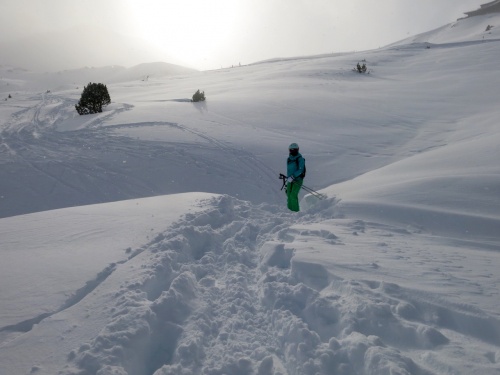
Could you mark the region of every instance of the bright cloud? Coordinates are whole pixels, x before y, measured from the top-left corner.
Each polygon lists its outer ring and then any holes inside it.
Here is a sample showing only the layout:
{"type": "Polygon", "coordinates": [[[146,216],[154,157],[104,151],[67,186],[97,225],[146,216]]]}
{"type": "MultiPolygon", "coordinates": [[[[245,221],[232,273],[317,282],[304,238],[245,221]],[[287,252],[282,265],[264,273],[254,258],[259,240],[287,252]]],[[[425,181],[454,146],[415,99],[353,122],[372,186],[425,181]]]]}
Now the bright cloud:
{"type": "Polygon", "coordinates": [[[197,1],[167,1],[155,0],[141,2],[129,0],[128,5],[133,18],[133,22],[138,36],[143,38],[177,58],[190,63],[194,63],[198,60],[213,60],[220,55],[233,44],[237,43],[238,36],[238,23],[241,23],[246,3],[229,0],[223,0],[215,2],[197,1]]]}

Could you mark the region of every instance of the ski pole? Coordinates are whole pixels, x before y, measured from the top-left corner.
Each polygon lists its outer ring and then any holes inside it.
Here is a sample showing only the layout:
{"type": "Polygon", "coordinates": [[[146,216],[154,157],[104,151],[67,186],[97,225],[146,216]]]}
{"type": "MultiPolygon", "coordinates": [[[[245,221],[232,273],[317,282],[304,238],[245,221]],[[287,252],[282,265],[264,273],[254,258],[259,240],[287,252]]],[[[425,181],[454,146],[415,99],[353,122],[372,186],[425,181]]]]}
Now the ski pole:
{"type": "Polygon", "coordinates": [[[282,189],[285,188],[286,184],[286,180],[288,178],[284,175],[280,173],[279,178],[282,179],[283,183],[283,184],[280,190],[284,190],[282,189]]]}
{"type": "MultiPolygon", "coordinates": [[[[304,185],[303,185],[300,187],[312,195],[318,198],[319,199],[325,199],[327,198],[326,195],[320,193],[304,185]]],[[[283,182],[283,184],[281,190],[286,186],[286,182],[287,178],[286,175],[280,173],[279,177],[283,182]]]]}
{"type": "Polygon", "coordinates": [[[319,199],[327,199],[327,196],[316,191],[304,185],[302,185],[302,189],[306,190],[308,192],[312,195],[318,198],[319,199]]]}

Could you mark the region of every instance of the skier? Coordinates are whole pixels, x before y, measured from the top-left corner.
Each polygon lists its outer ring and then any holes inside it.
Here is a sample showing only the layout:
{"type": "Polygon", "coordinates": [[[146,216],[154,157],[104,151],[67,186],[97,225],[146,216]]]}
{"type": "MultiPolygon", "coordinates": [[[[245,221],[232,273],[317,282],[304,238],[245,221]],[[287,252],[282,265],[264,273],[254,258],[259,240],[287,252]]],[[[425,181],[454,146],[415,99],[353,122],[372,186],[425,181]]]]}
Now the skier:
{"type": "Polygon", "coordinates": [[[299,147],[297,143],[292,143],[289,147],[289,156],[287,160],[287,184],[286,188],[287,198],[287,206],[291,211],[298,212],[299,210],[299,204],[298,195],[303,183],[306,169],[305,166],[305,160],[299,152],[299,147]]]}

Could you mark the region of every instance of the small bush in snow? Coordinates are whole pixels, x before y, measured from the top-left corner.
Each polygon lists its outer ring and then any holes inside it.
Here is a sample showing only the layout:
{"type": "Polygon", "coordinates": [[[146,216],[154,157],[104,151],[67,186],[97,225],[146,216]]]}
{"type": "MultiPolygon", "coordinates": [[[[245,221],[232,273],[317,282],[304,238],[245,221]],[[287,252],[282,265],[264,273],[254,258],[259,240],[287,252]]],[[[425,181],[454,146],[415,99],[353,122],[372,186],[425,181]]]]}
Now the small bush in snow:
{"type": "Polygon", "coordinates": [[[204,92],[200,92],[200,90],[197,90],[195,94],[194,94],[192,98],[192,102],[206,101],[204,100],[206,100],[204,92]]]}
{"type": "Polygon", "coordinates": [[[355,70],[359,72],[360,73],[366,73],[367,71],[367,67],[365,63],[364,62],[361,66],[359,62],[358,62],[355,70]]]}
{"type": "Polygon", "coordinates": [[[75,107],[77,111],[80,115],[99,113],[102,112],[102,108],[107,105],[111,102],[110,97],[106,85],[99,83],[90,83],[86,86],[85,86],[83,91],[79,103],[75,107]]]}

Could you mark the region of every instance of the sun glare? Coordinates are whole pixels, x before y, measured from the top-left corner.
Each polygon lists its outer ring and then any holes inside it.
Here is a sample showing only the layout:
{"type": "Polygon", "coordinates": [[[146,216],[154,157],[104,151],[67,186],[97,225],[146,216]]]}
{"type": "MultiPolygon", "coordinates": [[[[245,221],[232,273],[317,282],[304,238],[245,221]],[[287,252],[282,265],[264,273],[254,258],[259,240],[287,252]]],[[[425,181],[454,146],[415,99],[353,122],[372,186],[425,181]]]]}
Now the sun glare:
{"type": "Polygon", "coordinates": [[[185,1],[179,0],[172,1],[158,0],[128,0],[131,17],[134,21],[137,36],[145,39],[167,54],[179,60],[196,67],[202,67],[207,61],[212,61],[220,55],[223,50],[228,48],[237,36],[237,30],[238,20],[241,19],[242,10],[238,1],[230,0],[220,0],[212,2],[204,0],[185,1]]]}

